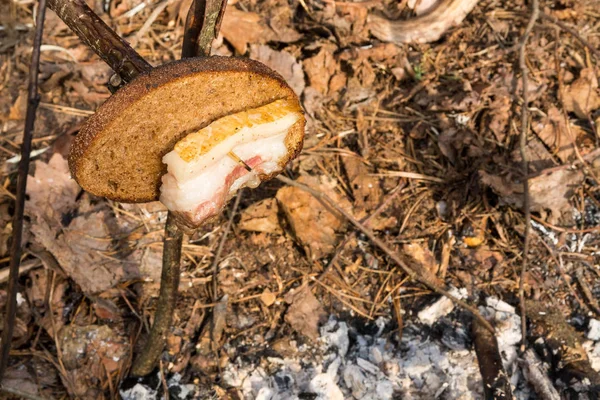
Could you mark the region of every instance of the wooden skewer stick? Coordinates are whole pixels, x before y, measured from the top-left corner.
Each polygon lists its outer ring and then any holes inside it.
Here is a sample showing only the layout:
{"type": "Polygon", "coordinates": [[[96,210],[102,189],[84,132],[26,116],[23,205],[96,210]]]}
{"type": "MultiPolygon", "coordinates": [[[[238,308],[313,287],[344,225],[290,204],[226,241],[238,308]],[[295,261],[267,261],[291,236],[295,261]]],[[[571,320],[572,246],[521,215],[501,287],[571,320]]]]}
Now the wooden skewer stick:
{"type": "Polygon", "coordinates": [[[252,172],[253,170],[245,161],[238,156],[232,151],[228,152],[227,155],[237,163],[244,167],[248,172],[252,172]]]}

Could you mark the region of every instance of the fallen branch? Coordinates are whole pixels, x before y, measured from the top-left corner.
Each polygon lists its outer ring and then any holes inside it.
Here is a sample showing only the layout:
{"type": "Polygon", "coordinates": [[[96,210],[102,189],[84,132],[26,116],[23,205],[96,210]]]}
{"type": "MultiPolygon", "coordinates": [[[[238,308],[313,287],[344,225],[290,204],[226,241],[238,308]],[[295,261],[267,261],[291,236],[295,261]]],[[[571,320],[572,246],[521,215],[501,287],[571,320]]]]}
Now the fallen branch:
{"type": "MultiPolygon", "coordinates": [[[[527,42],[530,34],[534,27],[539,15],[539,0],[533,0],[531,15],[525,31],[522,37],[519,52],[519,64],[522,76],[522,88],[523,92],[522,96],[523,100],[521,118],[521,129],[519,141],[520,152],[522,159],[523,199],[523,211],[525,218],[523,253],[519,284],[519,294],[521,314],[526,315],[525,305],[524,284],[526,278],[529,249],[531,220],[530,207],[529,182],[528,183],[529,167],[527,148],[528,118],[528,75],[529,71],[525,60],[527,42]]],[[[522,332],[522,341],[521,351],[525,351],[526,335],[526,323],[525,318],[522,318],[521,328],[522,332]]]]}
{"type": "Polygon", "coordinates": [[[414,281],[419,282],[426,286],[433,291],[448,298],[462,308],[470,312],[487,329],[493,333],[495,329],[480,314],[476,308],[457,298],[436,283],[421,275],[410,267],[386,244],[375,236],[372,230],[366,227],[345,210],[337,204],[325,194],[317,190],[283,176],[279,175],[277,179],[287,184],[298,188],[307,192],[313,196],[325,207],[336,216],[343,216],[364,234],[375,245],[387,255],[391,259],[414,281]]]}
{"type": "Polygon", "coordinates": [[[441,0],[434,10],[422,16],[408,20],[390,20],[380,16],[374,15],[370,15],[368,18],[370,32],[377,38],[383,41],[395,43],[429,43],[437,40],[449,29],[453,26],[459,25],[477,4],[479,0],[441,0]]]}
{"type": "Polygon", "coordinates": [[[217,37],[227,4],[227,0],[194,0],[191,6],[186,19],[184,34],[184,39],[182,49],[182,58],[191,57],[199,55],[209,56],[213,40],[217,37]]]}
{"type": "Polygon", "coordinates": [[[541,400],[560,400],[560,395],[553,385],[547,374],[547,371],[543,368],[543,364],[532,349],[528,349],[523,355],[523,358],[519,360],[519,365],[521,366],[525,378],[534,389],[541,400]]]}
{"type": "Polygon", "coordinates": [[[27,110],[21,149],[21,158],[18,171],[15,208],[12,229],[12,240],[10,252],[9,277],[8,282],[6,307],[4,317],[4,323],[1,338],[0,361],[0,384],[7,367],[12,338],[17,307],[18,280],[20,267],[22,248],[22,238],[27,178],[28,176],[34,126],[37,107],[40,101],[38,93],[38,80],[40,52],[46,8],[46,0],[40,0],[38,10],[31,62],[30,65],[27,110]]]}

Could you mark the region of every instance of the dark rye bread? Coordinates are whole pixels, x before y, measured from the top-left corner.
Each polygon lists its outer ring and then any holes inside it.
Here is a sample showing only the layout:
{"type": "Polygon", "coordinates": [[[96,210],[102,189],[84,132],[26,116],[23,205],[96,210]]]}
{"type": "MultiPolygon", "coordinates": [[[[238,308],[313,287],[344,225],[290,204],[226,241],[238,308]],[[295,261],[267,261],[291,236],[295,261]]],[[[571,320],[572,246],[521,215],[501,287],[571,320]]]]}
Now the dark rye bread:
{"type": "MultiPolygon", "coordinates": [[[[87,121],[75,139],[69,155],[69,164],[72,175],[85,190],[96,195],[123,202],[144,202],[157,200],[159,196],[160,178],[167,170],[161,159],[183,137],[206,126],[213,121],[226,115],[261,106],[279,99],[288,99],[296,103],[301,111],[298,98],[282,77],[261,63],[249,59],[215,56],[211,57],[186,59],[162,65],[138,77],[108,99],[87,121]]],[[[291,127],[286,138],[286,144],[289,150],[288,157],[283,164],[295,157],[302,148],[305,122],[303,118],[291,127]]]]}

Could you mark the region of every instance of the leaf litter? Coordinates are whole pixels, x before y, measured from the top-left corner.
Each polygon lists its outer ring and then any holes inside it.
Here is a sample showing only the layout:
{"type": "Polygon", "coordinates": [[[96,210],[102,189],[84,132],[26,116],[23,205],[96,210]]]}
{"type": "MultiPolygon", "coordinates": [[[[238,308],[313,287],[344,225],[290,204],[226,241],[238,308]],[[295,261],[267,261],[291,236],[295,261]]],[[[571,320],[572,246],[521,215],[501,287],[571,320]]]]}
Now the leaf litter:
{"type": "MultiPolygon", "coordinates": [[[[82,193],[70,177],[64,155],[81,122],[108,97],[106,83],[112,73],[49,12],[44,43],[66,50],[43,52],[40,77],[42,101],[36,125],[34,148],[40,150],[29,178],[25,261],[45,265],[23,273],[14,343],[19,355],[14,357],[6,382],[22,381],[29,392],[48,397],[65,397],[151,399],[165,398],[164,380],[171,398],[346,398],[367,399],[408,398],[481,398],[482,387],[467,316],[446,299],[436,297],[405,276],[359,232],[356,236],[347,223],[304,192],[272,182],[245,193],[219,264],[218,292],[228,298],[218,359],[205,352],[212,310],[211,267],[227,215],[184,240],[180,294],[160,371],[143,381],[122,380],[153,316],[159,282],[165,209],[158,204],[136,205],[117,204],[82,193]],[[217,364],[224,371],[217,381],[217,364]]],[[[528,11],[523,1],[507,6],[481,1],[463,22],[434,43],[403,45],[382,42],[369,36],[368,17],[375,14],[406,18],[422,13],[432,2],[410,1],[401,3],[261,0],[230,0],[214,54],[249,56],[268,64],[290,82],[310,118],[304,151],[286,173],[323,191],[359,220],[378,212],[368,225],[416,269],[456,289],[472,305],[481,299],[480,311],[494,324],[505,368],[519,399],[534,398],[536,388],[517,356],[521,320],[515,311],[523,228],[520,156],[515,144],[520,122],[521,86],[515,51],[528,11]],[[400,179],[407,185],[389,200],[400,179]]],[[[597,138],[600,103],[595,62],[572,35],[554,30],[545,19],[536,26],[529,46],[531,134],[528,141],[532,211],[537,219],[526,286],[528,296],[557,308],[580,333],[591,367],[600,369],[600,344],[592,315],[576,301],[566,284],[580,267],[593,296],[598,295],[598,243],[597,138]]],[[[16,166],[5,161],[17,155],[24,122],[26,68],[31,41],[31,4],[25,4],[9,15],[26,28],[10,33],[20,39],[6,42],[0,74],[3,165],[0,196],[0,252],[6,267],[16,166]]],[[[136,49],[154,65],[178,58],[188,1],[171,1],[146,34],[136,40],[136,49]]],[[[91,2],[102,18],[131,40],[159,2],[114,1],[106,13],[99,2],[91,2]]],[[[592,5],[542,2],[543,11],[572,26],[598,25],[592,5]]],[[[597,49],[600,37],[581,33],[597,49]]],[[[542,375],[551,376],[552,365],[543,364],[542,375]]]]}

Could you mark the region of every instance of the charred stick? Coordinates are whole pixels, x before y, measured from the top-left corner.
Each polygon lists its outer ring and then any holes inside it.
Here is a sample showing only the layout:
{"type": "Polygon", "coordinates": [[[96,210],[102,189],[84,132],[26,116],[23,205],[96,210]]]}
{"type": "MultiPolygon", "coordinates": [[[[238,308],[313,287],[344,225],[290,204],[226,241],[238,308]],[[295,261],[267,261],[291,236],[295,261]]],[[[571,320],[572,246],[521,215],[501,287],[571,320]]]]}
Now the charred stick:
{"type": "Polygon", "coordinates": [[[25,201],[27,179],[28,175],[34,124],[39,101],[38,88],[38,78],[40,54],[46,6],[46,0],[40,0],[36,22],[36,26],[29,76],[28,99],[24,132],[21,150],[21,158],[18,170],[16,199],[15,210],[13,220],[12,241],[10,254],[9,275],[4,323],[1,339],[0,362],[0,383],[7,367],[17,307],[16,299],[22,248],[22,237],[25,201]]]}
{"type": "Polygon", "coordinates": [[[495,335],[490,332],[475,318],[472,324],[472,333],[474,337],[474,344],[484,389],[484,395],[486,400],[498,400],[513,399],[511,386],[509,378],[503,367],[501,356],[498,349],[498,344],[495,335]]]}
{"type": "Polygon", "coordinates": [[[140,74],[149,70],[153,67],[146,61],[123,39],[118,35],[91,10],[83,0],[48,0],[48,7],[53,10],[78,37],[113,69],[126,84],[140,74]]]}
{"type": "MultiPolygon", "coordinates": [[[[146,61],[90,9],[83,0],[49,0],[49,5],[74,33],[116,72],[109,83],[109,88],[113,89],[132,80],[140,74],[151,70],[152,66],[146,61]]],[[[142,376],[150,373],[164,348],[165,337],[170,326],[176,299],[180,271],[179,267],[182,241],[183,234],[175,224],[169,212],[165,230],[160,293],[154,322],[145,349],[136,360],[132,368],[132,375],[142,376]]]]}

